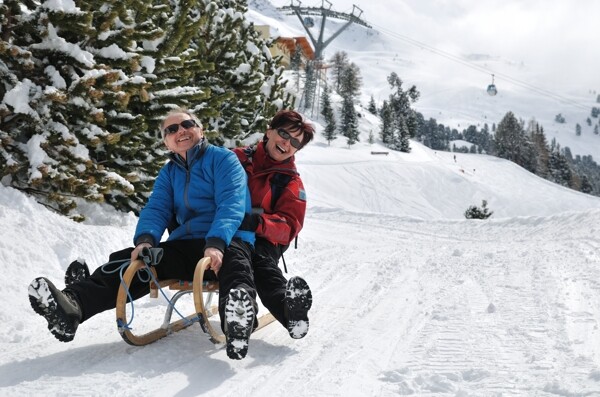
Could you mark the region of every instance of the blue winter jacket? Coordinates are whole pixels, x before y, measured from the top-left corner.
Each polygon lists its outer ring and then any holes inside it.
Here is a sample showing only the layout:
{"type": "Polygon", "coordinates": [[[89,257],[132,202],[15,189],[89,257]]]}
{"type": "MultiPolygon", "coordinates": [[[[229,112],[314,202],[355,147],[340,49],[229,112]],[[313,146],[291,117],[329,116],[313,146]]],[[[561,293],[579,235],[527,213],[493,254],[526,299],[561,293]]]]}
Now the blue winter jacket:
{"type": "Polygon", "coordinates": [[[207,247],[214,247],[224,251],[234,236],[254,245],[254,232],[237,231],[246,213],[251,213],[251,200],[247,185],[246,173],[233,152],[228,149],[211,145],[205,139],[186,153],[187,161],[171,152],[170,160],[161,170],[155,182],[151,196],[140,214],[134,238],[134,245],[148,241],[154,246],[158,245],[174,213],[179,226],[169,234],[168,240],[205,238],[207,247]]]}

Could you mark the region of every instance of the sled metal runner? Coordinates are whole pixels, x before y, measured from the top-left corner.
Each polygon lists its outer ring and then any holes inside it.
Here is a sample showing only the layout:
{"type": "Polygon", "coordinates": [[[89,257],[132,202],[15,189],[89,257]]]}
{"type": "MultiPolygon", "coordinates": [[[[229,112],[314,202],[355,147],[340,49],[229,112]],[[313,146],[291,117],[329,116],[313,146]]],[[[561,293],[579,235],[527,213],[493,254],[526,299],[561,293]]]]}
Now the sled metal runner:
{"type": "MultiPolygon", "coordinates": [[[[150,297],[154,298],[158,297],[158,288],[168,287],[172,290],[176,290],[166,311],[163,323],[160,327],[141,335],[134,334],[131,329],[122,324],[127,324],[127,291],[138,271],[146,267],[145,263],[141,260],[136,260],[129,266],[124,274],[122,282],[118,292],[116,306],[116,315],[118,330],[125,342],[135,346],[144,346],[183,329],[198,321],[204,333],[208,334],[210,341],[216,344],[225,342],[225,335],[211,325],[209,318],[218,314],[218,306],[211,304],[213,296],[218,295],[218,281],[204,281],[204,274],[210,262],[210,258],[201,258],[195,269],[193,282],[172,279],[168,280],[160,280],[158,286],[150,280],[150,297]],[[189,293],[193,293],[195,313],[175,321],[171,321],[173,309],[178,299],[189,293]]],[[[271,313],[267,313],[259,318],[259,324],[255,331],[269,324],[275,320],[271,313]]],[[[150,266],[151,270],[156,278],[155,270],[150,266]]]]}

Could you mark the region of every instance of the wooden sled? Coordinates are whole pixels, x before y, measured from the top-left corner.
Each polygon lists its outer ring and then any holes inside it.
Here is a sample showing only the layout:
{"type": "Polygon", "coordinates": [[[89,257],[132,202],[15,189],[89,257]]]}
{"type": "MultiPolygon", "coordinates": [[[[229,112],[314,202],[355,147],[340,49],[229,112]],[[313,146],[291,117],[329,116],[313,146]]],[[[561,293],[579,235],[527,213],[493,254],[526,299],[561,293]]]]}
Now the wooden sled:
{"type": "MultiPolygon", "coordinates": [[[[166,311],[163,323],[159,328],[142,335],[136,335],[125,325],[128,323],[126,310],[127,302],[127,291],[138,270],[145,268],[145,263],[141,260],[136,260],[127,268],[117,295],[116,308],[116,315],[118,330],[124,341],[131,345],[138,346],[146,345],[173,333],[183,329],[198,321],[204,333],[208,334],[212,343],[225,343],[225,335],[210,324],[209,317],[218,314],[218,305],[211,305],[213,297],[218,294],[218,281],[204,281],[204,276],[206,269],[210,263],[210,258],[201,258],[195,269],[193,282],[176,280],[160,280],[158,286],[150,280],[150,297],[155,299],[158,295],[158,287],[163,288],[168,286],[170,290],[176,290],[166,311]],[[171,322],[172,313],[177,300],[183,296],[193,292],[195,312],[184,318],[171,322]],[[207,295],[206,302],[203,294],[207,295]]],[[[267,313],[259,318],[259,324],[255,331],[269,324],[275,320],[271,313],[267,313]]],[[[155,279],[157,278],[155,270],[151,267],[155,279]]]]}

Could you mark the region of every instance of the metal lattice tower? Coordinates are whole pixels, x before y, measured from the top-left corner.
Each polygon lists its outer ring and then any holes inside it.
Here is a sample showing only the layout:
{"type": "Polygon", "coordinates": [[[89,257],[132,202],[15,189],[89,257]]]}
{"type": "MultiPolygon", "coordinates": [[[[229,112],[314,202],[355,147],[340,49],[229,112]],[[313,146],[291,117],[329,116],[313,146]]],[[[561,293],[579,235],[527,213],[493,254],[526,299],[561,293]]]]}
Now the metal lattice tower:
{"type": "Polygon", "coordinates": [[[297,0],[297,5],[293,5],[293,0],[289,6],[280,7],[279,10],[298,17],[313,45],[315,50],[315,59],[307,63],[305,88],[303,96],[305,109],[311,108],[317,83],[317,75],[316,70],[320,69],[323,65],[323,52],[326,47],[347,28],[353,23],[372,28],[369,24],[360,18],[363,11],[357,6],[353,4],[353,9],[351,14],[338,12],[331,10],[332,3],[327,0],[322,0],[322,7],[303,7],[300,1],[297,0]],[[328,39],[324,39],[324,32],[327,18],[339,19],[349,21],[341,27],[328,39]],[[314,21],[310,16],[321,16],[321,22],[319,30],[319,35],[316,40],[309,28],[314,27],[314,21]],[[354,14],[358,9],[358,15],[354,14]],[[327,2],[327,7],[324,6],[327,2]]]}

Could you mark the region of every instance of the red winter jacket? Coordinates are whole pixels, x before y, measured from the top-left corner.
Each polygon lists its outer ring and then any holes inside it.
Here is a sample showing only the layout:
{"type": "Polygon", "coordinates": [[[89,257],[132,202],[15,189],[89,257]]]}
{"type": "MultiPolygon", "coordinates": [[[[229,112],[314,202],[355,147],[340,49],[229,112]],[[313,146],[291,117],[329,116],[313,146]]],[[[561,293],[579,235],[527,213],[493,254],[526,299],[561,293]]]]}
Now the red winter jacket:
{"type": "Polygon", "coordinates": [[[260,142],[254,147],[245,147],[233,149],[247,173],[252,205],[253,208],[260,208],[264,210],[260,217],[256,232],[256,237],[262,237],[274,244],[288,245],[298,234],[303,226],[306,209],[306,196],[303,185],[294,163],[294,156],[282,162],[276,162],[269,157],[264,148],[264,143],[260,142]],[[291,179],[277,200],[273,208],[271,208],[271,180],[276,173],[291,175],[291,179]]]}

